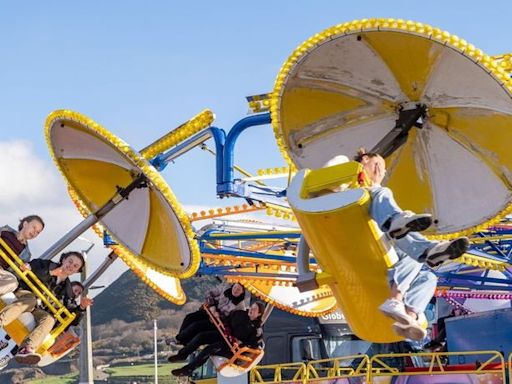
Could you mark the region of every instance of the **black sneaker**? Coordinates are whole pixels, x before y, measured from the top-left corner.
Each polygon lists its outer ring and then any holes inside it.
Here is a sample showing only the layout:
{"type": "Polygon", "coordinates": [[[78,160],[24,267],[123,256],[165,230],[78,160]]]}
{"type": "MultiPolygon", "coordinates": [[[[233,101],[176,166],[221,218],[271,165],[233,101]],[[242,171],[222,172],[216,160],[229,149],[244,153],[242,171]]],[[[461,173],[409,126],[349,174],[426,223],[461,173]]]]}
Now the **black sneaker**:
{"type": "Polygon", "coordinates": [[[9,345],[9,341],[5,339],[2,339],[0,342],[0,351],[4,349],[9,345]]]}
{"type": "Polygon", "coordinates": [[[432,247],[426,254],[426,263],[431,267],[435,267],[439,265],[448,260],[452,260],[457,258],[461,256],[468,250],[469,246],[469,241],[467,237],[462,237],[449,241],[444,241],[440,242],[432,247]]]}
{"type": "Polygon", "coordinates": [[[179,354],[169,356],[167,360],[169,361],[167,362],[173,363],[178,362],[182,362],[186,360],[186,356],[181,355],[178,353],[179,354]]]}
{"type": "Polygon", "coordinates": [[[174,376],[180,377],[189,376],[191,375],[193,371],[191,368],[186,365],[182,367],[177,369],[172,370],[171,373],[174,376]]]}
{"type": "Polygon", "coordinates": [[[436,352],[443,350],[445,343],[434,340],[433,340],[426,344],[425,344],[423,348],[425,351],[436,352]]]}

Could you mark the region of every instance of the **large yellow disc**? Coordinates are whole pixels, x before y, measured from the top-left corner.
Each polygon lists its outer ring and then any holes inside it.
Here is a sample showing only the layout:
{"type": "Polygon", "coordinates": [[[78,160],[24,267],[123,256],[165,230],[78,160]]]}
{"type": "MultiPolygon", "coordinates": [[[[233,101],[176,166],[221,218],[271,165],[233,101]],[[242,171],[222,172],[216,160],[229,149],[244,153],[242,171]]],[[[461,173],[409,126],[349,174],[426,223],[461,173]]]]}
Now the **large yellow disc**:
{"type": "Polygon", "coordinates": [[[338,25],[313,36],[294,51],[278,75],[271,102],[272,121],[279,146],[287,160],[297,168],[317,168],[336,155],[354,156],[359,147],[371,149],[394,128],[400,108],[408,109],[420,104],[428,108],[422,128],[412,128],[404,145],[387,159],[388,173],[385,183],[392,188],[400,205],[415,212],[431,212],[438,221],[434,231],[436,235],[449,236],[458,233],[472,233],[511,212],[512,194],[512,155],[509,144],[512,140],[512,87],[504,67],[466,41],[441,30],[420,23],[390,19],[367,19],[338,25]]]}
{"type": "MultiPolygon", "coordinates": [[[[125,251],[123,247],[115,246],[111,246],[111,248],[120,258],[139,278],[161,296],[172,303],[180,305],[184,304],[186,300],[186,296],[183,290],[179,279],[159,272],[152,268],[148,263],[139,261],[141,260],[136,258],[130,253],[125,251]]],[[[68,192],[75,206],[84,217],[88,216],[88,211],[78,198],[71,188],[68,188],[68,192]]],[[[93,227],[94,232],[103,239],[105,229],[99,224],[95,224],[93,227]]]]}
{"type": "Polygon", "coordinates": [[[141,270],[149,269],[161,275],[182,278],[190,277],[196,272],[200,259],[199,249],[195,240],[189,220],[170,188],[160,175],[145,158],[123,141],[92,120],[76,112],[62,110],[53,112],[47,119],[45,132],[48,146],[58,168],[66,180],[71,190],[86,210],[87,214],[94,212],[116,195],[117,189],[127,187],[138,175],[143,174],[148,180],[148,187],[134,190],[127,200],[121,202],[116,208],[101,219],[101,225],[105,227],[117,242],[125,261],[129,260],[141,270]]]}

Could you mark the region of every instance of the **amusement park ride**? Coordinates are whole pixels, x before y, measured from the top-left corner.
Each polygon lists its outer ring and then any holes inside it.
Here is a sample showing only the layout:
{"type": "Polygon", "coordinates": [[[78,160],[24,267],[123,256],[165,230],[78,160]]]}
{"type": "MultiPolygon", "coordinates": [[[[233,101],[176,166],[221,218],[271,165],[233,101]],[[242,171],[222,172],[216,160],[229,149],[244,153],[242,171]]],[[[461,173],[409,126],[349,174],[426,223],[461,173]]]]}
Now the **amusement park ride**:
{"type": "MultiPolygon", "coordinates": [[[[512,158],[509,145],[512,140],[512,58],[508,55],[491,57],[456,36],[421,23],[390,19],[366,19],[340,24],[315,35],[294,50],[279,73],[272,93],[247,98],[253,113],[237,122],[229,131],[213,126],[215,115],[207,109],[145,148],[135,149],[91,119],[76,112],[61,109],[48,115],[44,133],[55,163],[68,185],[71,198],[85,219],[41,256],[50,260],[91,226],[112,250],[102,266],[85,283],[89,287],[117,257],[121,258],[140,278],[162,296],[179,305],[187,300],[179,282],[197,274],[222,276],[228,281],[242,283],[250,292],[274,306],[297,315],[319,317],[340,308],[353,332],[361,339],[383,344],[402,340],[392,332],[391,321],[377,309],[390,295],[385,271],[395,262],[391,241],[379,230],[368,214],[369,198],[367,190],[354,183],[360,171],[356,162],[321,169],[327,161],[340,153],[352,157],[361,146],[384,155],[389,168],[384,184],[392,189],[399,204],[416,212],[431,213],[437,222],[426,235],[439,240],[464,235],[470,236],[472,248],[460,258],[436,270],[438,281],[437,295],[462,308],[468,298],[491,302],[511,299],[512,226],[507,219],[512,210],[512,158]],[[187,215],[160,173],[174,159],[200,147],[215,153],[217,197],[244,200],[242,204],[187,215]],[[272,124],[278,147],[289,166],[249,174],[235,166],[234,151],[239,136],[248,128],[272,124]],[[237,220],[237,215],[260,211],[290,222],[280,226],[257,221],[237,220]],[[350,182],[351,188],[324,196],[315,196],[315,191],[350,182]],[[282,187],[266,184],[269,178],[282,180],[282,187]],[[213,152],[205,145],[213,141],[213,152]]],[[[40,365],[50,364],[76,346],[77,339],[63,333],[73,316],[41,286],[30,272],[22,272],[16,254],[0,252],[21,279],[33,281],[34,290],[46,302],[59,323],[39,351],[44,356],[40,365]]],[[[234,376],[249,371],[255,364],[240,364],[240,354],[231,360],[216,361],[220,374],[234,376]]],[[[6,328],[14,343],[24,339],[30,320],[6,328]]]]}

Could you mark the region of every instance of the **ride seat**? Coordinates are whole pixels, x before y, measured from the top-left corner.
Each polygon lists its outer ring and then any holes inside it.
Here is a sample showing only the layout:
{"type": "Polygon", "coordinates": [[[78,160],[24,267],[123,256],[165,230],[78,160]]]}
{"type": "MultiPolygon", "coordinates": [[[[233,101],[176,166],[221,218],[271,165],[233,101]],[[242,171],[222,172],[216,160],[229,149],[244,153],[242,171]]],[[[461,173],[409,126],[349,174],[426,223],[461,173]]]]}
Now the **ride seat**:
{"type": "Polygon", "coordinates": [[[391,295],[387,279],[387,271],[399,258],[385,235],[380,230],[369,214],[371,200],[369,190],[359,185],[364,182],[362,164],[353,161],[316,170],[302,169],[294,177],[287,191],[288,201],[296,217],[305,238],[323,272],[317,281],[320,285],[325,281],[330,286],[343,313],[353,332],[362,339],[374,342],[389,343],[402,339],[391,331],[392,321],[381,313],[377,308],[391,295]]]}

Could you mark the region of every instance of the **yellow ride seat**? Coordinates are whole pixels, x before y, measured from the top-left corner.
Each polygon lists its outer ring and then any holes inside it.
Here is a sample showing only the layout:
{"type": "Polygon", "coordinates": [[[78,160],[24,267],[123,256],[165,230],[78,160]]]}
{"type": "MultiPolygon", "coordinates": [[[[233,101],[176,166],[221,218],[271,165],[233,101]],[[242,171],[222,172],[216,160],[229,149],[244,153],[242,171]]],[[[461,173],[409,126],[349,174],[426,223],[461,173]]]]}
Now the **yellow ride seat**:
{"type": "Polygon", "coordinates": [[[257,348],[255,349],[246,347],[242,347],[237,349],[237,352],[230,358],[215,355],[210,357],[218,373],[225,377],[236,377],[248,372],[260,362],[264,355],[264,350],[257,348]]]}
{"type": "Polygon", "coordinates": [[[296,217],[305,238],[323,272],[316,276],[319,285],[326,283],[330,286],[343,313],[352,331],[362,339],[374,342],[385,343],[403,340],[392,331],[392,321],[377,309],[390,295],[390,289],[387,279],[387,271],[398,259],[396,253],[376,224],[369,215],[370,195],[366,189],[359,186],[362,167],[358,162],[348,162],[316,170],[303,169],[296,174],[287,191],[288,201],[296,217]]]}
{"type": "MultiPolygon", "coordinates": [[[[71,323],[75,319],[75,314],[70,313],[69,311],[37,277],[33,272],[29,271],[23,272],[20,268],[24,263],[2,239],[0,239],[0,258],[4,260],[19,280],[23,280],[40,301],[48,307],[48,312],[52,314],[56,320],[54,329],[45,338],[43,342],[36,352],[40,354],[42,358],[38,365],[41,366],[47,365],[57,360],[66,354],[78,344],[71,346],[68,342],[67,344],[70,348],[60,348],[53,350],[51,348],[59,337],[71,323]]],[[[36,325],[32,313],[22,313],[18,318],[4,327],[5,334],[9,335],[14,342],[19,345],[36,325]]],[[[17,299],[14,293],[9,293],[0,297],[0,310],[17,299]]],[[[0,351],[0,358],[10,353],[12,347],[8,347],[0,351]]]]}
{"type": "Polygon", "coordinates": [[[223,356],[214,355],[210,357],[218,373],[225,377],[236,377],[248,372],[260,362],[264,355],[264,351],[263,348],[252,348],[244,346],[240,347],[237,343],[232,343],[226,332],[226,330],[222,321],[211,313],[208,306],[204,303],[203,308],[209,316],[210,320],[216,327],[233,354],[232,358],[227,358],[223,356]]]}

